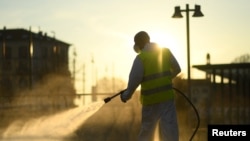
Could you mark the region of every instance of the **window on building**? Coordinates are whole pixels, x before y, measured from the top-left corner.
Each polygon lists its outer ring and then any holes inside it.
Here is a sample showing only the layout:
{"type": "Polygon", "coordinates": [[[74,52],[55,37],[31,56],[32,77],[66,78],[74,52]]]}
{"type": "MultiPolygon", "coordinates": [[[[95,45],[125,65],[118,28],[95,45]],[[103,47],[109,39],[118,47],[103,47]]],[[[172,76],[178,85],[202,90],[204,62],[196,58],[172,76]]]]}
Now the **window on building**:
{"type": "Polygon", "coordinates": [[[12,59],[11,61],[12,57],[12,48],[10,46],[6,46],[4,52],[3,56],[4,54],[3,58],[4,56],[3,69],[3,70],[7,71],[5,70],[11,70],[12,68],[12,59]]]}
{"type": "Polygon", "coordinates": [[[3,46],[0,46],[0,58],[4,57],[3,56],[3,46]]]}
{"type": "Polygon", "coordinates": [[[27,46],[20,46],[18,49],[18,56],[19,54],[18,58],[22,58],[22,59],[30,57],[29,56],[29,51],[27,46]]]}
{"type": "Polygon", "coordinates": [[[42,50],[42,56],[43,58],[47,58],[48,56],[48,47],[44,46],[42,50]]]}
{"type": "Polygon", "coordinates": [[[6,46],[5,51],[5,58],[7,59],[11,59],[12,57],[12,48],[10,46],[6,46]]]}

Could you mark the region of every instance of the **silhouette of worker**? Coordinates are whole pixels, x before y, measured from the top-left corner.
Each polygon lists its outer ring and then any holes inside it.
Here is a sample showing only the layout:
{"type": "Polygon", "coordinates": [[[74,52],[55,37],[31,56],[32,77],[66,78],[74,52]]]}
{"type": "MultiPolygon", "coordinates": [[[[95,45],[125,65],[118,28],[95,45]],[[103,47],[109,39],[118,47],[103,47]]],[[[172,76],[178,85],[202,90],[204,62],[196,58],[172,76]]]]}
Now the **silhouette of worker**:
{"type": "Polygon", "coordinates": [[[161,141],[179,141],[179,135],[177,119],[176,107],[174,101],[174,91],[172,88],[172,79],[178,75],[181,70],[179,64],[174,56],[168,48],[164,48],[160,47],[155,43],[150,42],[150,38],[147,32],[143,31],[139,31],[134,37],[134,50],[138,54],[134,60],[129,76],[127,88],[120,96],[122,102],[125,102],[129,100],[138,86],[141,85],[141,94],[140,99],[142,106],[142,112],[141,127],[140,132],[138,137],[138,141],[152,141],[156,125],[159,124],[159,128],[161,141]]]}

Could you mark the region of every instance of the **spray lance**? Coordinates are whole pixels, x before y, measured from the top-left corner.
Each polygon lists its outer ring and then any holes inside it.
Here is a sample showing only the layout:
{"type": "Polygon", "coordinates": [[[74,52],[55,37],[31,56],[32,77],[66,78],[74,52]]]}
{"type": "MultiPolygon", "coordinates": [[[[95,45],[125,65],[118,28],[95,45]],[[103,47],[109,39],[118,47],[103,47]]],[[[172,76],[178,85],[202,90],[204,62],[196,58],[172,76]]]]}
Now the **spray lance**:
{"type": "Polygon", "coordinates": [[[126,89],[123,90],[114,95],[110,97],[105,98],[104,101],[106,103],[107,103],[117,96],[122,94],[126,89]]]}

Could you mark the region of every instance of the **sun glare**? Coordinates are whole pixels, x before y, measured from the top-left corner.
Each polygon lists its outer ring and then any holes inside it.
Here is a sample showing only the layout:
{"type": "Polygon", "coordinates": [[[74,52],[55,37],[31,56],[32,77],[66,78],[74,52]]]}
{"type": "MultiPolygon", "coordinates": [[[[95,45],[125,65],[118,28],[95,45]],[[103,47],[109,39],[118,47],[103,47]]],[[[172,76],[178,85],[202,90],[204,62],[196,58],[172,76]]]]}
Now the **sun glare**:
{"type": "Polygon", "coordinates": [[[151,33],[150,34],[151,42],[155,42],[155,43],[159,44],[159,46],[168,48],[174,51],[175,53],[178,50],[180,45],[178,43],[176,39],[172,36],[166,33],[162,32],[153,32],[151,33]]]}
{"type": "Polygon", "coordinates": [[[160,31],[156,31],[154,32],[150,32],[150,41],[153,42],[157,43],[159,46],[169,48],[171,51],[175,56],[179,62],[182,68],[185,68],[186,60],[186,55],[183,47],[182,42],[179,41],[178,38],[173,35],[171,35],[171,33],[160,31]]]}

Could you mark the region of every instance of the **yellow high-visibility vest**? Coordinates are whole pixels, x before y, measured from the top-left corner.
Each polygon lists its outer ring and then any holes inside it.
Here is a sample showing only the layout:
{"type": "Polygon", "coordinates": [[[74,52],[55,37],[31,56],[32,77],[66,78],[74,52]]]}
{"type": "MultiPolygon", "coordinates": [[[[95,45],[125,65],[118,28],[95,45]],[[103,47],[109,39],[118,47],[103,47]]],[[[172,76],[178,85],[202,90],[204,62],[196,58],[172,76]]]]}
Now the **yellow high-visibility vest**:
{"type": "Polygon", "coordinates": [[[144,74],[143,79],[141,85],[141,94],[140,98],[142,105],[149,105],[159,103],[170,100],[170,99],[174,99],[174,92],[172,88],[172,80],[170,68],[170,53],[169,49],[165,48],[159,48],[153,51],[143,51],[138,55],[141,60],[143,63],[144,70],[144,74]]]}

